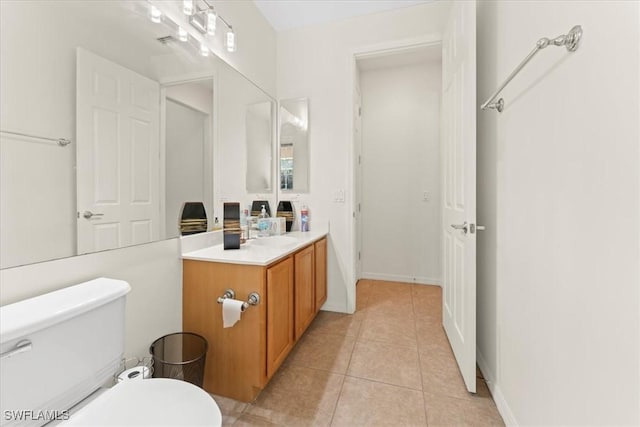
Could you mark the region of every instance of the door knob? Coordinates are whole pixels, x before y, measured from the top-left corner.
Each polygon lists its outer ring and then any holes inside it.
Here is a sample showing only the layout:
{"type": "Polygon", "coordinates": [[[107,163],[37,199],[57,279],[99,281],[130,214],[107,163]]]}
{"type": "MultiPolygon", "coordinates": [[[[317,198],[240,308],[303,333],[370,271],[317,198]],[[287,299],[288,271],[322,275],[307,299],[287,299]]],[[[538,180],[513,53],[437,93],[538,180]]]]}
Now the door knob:
{"type": "Polygon", "coordinates": [[[104,215],[103,213],[93,213],[90,211],[86,211],[83,213],[83,217],[86,219],[90,219],[95,216],[96,217],[100,217],[104,215]]]}
{"type": "Polygon", "coordinates": [[[466,234],[468,231],[468,226],[467,222],[462,223],[464,224],[451,224],[451,227],[457,230],[461,230],[466,234]]]}
{"type": "Polygon", "coordinates": [[[485,226],[478,225],[474,224],[471,224],[470,227],[470,231],[473,235],[476,231],[483,231],[485,230],[485,226]]]}

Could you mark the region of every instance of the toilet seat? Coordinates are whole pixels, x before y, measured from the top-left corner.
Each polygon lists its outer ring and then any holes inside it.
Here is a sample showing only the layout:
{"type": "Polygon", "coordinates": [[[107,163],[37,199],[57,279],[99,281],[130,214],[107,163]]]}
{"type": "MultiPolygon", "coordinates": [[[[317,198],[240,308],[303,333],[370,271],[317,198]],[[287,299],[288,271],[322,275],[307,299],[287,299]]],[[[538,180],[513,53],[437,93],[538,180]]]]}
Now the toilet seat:
{"type": "Polygon", "coordinates": [[[68,421],[61,424],[68,426],[155,426],[165,425],[186,426],[221,426],[222,418],[221,413],[216,403],[210,395],[200,388],[190,383],[174,379],[154,378],[155,379],[133,380],[120,382],[78,411],[72,414],[68,421]]]}

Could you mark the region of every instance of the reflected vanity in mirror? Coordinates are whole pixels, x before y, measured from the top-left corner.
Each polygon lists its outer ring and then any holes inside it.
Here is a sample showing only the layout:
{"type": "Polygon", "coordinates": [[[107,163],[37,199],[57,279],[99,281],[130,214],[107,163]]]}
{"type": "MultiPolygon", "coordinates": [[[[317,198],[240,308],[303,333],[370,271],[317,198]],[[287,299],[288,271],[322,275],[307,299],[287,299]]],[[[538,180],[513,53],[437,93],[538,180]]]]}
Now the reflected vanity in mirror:
{"type": "Polygon", "coordinates": [[[170,21],[151,22],[147,1],[115,0],[105,2],[47,1],[0,1],[0,38],[2,57],[0,64],[0,130],[54,138],[65,138],[73,141],[64,147],[43,140],[1,132],[0,137],[0,269],[170,238],[178,236],[183,202],[203,202],[210,230],[216,217],[222,217],[222,202],[230,200],[247,204],[257,192],[275,206],[274,167],[263,160],[273,161],[275,125],[275,100],[210,51],[205,58],[191,32],[184,43],[170,21]],[[255,151],[262,161],[249,165],[249,146],[255,140],[261,144],[255,151]],[[76,67],[81,51],[86,52],[86,73],[76,67]],[[259,171],[258,178],[248,177],[248,170],[259,171]]]}
{"type": "Polygon", "coordinates": [[[300,193],[309,191],[309,113],[308,98],[280,100],[280,133],[279,150],[280,190],[284,192],[295,192],[300,193]]]}

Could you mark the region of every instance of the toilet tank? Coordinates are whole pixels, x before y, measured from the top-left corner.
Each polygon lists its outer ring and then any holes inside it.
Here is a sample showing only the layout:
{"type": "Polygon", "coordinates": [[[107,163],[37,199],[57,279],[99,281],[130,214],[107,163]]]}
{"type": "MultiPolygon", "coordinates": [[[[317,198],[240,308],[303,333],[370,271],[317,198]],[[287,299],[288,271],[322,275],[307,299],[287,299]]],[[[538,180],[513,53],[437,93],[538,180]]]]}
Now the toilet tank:
{"type": "Polygon", "coordinates": [[[125,298],[131,287],[126,281],[100,278],[26,300],[0,307],[0,425],[43,425],[55,417],[64,418],[64,412],[108,381],[117,370],[122,359],[124,347],[125,298]]]}

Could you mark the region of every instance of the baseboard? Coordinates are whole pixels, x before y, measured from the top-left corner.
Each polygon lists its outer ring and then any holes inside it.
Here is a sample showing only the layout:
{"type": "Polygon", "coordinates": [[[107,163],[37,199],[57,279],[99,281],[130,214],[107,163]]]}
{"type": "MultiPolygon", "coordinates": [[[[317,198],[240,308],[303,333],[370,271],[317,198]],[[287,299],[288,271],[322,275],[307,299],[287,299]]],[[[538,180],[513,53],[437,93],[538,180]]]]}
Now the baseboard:
{"type": "Polygon", "coordinates": [[[476,357],[477,363],[481,371],[487,385],[491,393],[499,413],[500,413],[506,426],[511,426],[516,427],[519,425],[498,385],[496,381],[495,374],[489,368],[484,358],[478,348],[476,348],[476,357]]]}
{"type": "Polygon", "coordinates": [[[442,286],[440,278],[426,277],[418,277],[388,274],[376,273],[362,272],[361,278],[363,279],[378,280],[391,281],[407,283],[411,283],[427,285],[433,285],[442,286]]]}

